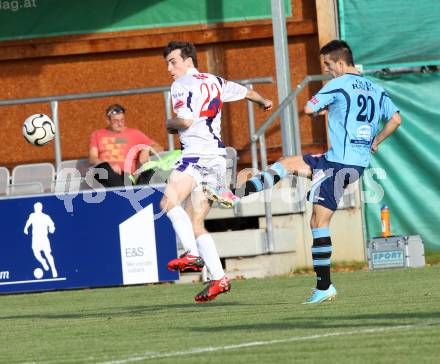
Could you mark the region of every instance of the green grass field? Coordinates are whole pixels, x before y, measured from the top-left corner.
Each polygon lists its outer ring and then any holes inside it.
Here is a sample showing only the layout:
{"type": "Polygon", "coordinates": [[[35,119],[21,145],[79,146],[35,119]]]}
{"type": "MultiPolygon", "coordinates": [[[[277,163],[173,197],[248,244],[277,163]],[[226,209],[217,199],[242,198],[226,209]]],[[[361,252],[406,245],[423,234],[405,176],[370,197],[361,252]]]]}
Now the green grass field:
{"type": "Polygon", "coordinates": [[[180,363],[290,363],[294,362],[339,363],[440,363],[440,265],[426,268],[369,272],[333,273],[333,281],[338,290],[338,300],[313,306],[301,304],[314,284],[313,276],[298,276],[234,281],[231,293],[220,296],[217,301],[202,305],[193,304],[193,296],[201,288],[200,284],[177,285],[171,284],[0,296],[0,359],[1,363],[180,363]]]}

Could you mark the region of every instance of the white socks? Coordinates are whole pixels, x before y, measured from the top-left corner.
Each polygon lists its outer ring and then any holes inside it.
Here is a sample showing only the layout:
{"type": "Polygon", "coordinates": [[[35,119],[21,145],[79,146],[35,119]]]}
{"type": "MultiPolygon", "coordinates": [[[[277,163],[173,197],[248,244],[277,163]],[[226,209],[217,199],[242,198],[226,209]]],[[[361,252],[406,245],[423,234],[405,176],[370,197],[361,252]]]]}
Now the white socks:
{"type": "Polygon", "coordinates": [[[211,280],[218,280],[222,278],[225,274],[219,257],[216,248],[215,243],[213,239],[210,234],[203,234],[196,239],[197,244],[200,254],[204,261],[207,268],[211,275],[211,280]]]}
{"type": "Polygon", "coordinates": [[[212,280],[219,280],[225,275],[214,241],[210,234],[204,234],[195,239],[191,221],[184,209],[180,206],[176,206],[167,213],[168,218],[171,220],[173,227],[185,250],[186,251],[190,251],[190,254],[196,256],[201,256],[204,261],[209,272],[212,280]]]}
{"type": "Polygon", "coordinates": [[[183,246],[185,251],[189,251],[191,255],[198,256],[200,255],[197,246],[195,238],[191,221],[189,217],[185,211],[181,206],[176,206],[170,210],[167,214],[168,218],[170,219],[174,229],[183,246]]]}

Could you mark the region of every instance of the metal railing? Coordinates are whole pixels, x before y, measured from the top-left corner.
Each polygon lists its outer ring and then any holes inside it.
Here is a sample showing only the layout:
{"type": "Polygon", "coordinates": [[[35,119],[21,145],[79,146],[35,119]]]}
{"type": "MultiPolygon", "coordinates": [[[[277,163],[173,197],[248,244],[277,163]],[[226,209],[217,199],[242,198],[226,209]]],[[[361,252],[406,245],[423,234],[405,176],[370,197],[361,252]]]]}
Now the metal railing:
{"type": "MultiPolygon", "coordinates": [[[[252,166],[258,166],[257,145],[256,147],[257,140],[260,146],[261,170],[264,171],[267,167],[267,154],[265,137],[265,133],[270,126],[274,123],[276,119],[287,106],[292,102],[294,103],[293,121],[294,125],[293,129],[295,134],[293,137],[295,138],[296,152],[297,155],[301,154],[301,144],[299,132],[299,116],[296,99],[299,93],[312,81],[322,81],[331,79],[333,77],[326,75],[312,75],[310,76],[306,76],[297,86],[278,106],[270,116],[266,119],[258,130],[252,133],[251,130],[255,130],[255,126],[250,127],[251,148],[252,158],[252,166]]],[[[274,239],[273,230],[272,211],[270,197],[270,190],[266,188],[264,190],[264,204],[266,223],[266,234],[267,250],[270,254],[274,249],[274,239]]],[[[297,188],[301,194],[304,188],[304,187],[301,181],[297,181],[297,188]]],[[[301,210],[304,211],[304,205],[301,205],[301,210]]]]}
{"type": "MultiPolygon", "coordinates": [[[[99,92],[61,95],[41,97],[16,99],[4,100],[0,100],[0,106],[4,106],[19,105],[37,103],[49,103],[51,108],[51,116],[54,123],[56,132],[54,144],[55,158],[55,166],[57,171],[62,160],[61,143],[59,122],[58,109],[59,102],[63,101],[67,101],[98,98],[118,96],[125,96],[142,94],[163,93],[165,105],[166,119],[171,118],[172,112],[170,86],[159,86],[154,87],[135,89],[119,90],[99,92]]],[[[261,77],[254,78],[235,80],[234,81],[252,88],[254,84],[274,83],[272,77],[261,77]]],[[[173,135],[168,134],[168,150],[174,150],[174,140],[173,135]]],[[[253,113],[249,113],[249,124],[255,124],[253,113]]]]}

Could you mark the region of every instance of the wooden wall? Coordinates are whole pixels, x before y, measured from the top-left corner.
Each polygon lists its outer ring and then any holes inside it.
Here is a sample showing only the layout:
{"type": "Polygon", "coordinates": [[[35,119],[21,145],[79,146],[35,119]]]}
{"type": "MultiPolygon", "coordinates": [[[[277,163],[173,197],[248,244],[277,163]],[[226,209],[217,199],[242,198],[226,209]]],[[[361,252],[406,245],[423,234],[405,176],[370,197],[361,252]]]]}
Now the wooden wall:
{"type": "MultiPolygon", "coordinates": [[[[169,40],[180,39],[194,42],[198,48],[200,70],[217,73],[229,79],[271,76],[275,79],[275,68],[271,21],[253,21],[247,22],[193,26],[176,28],[141,30],[124,32],[0,42],[0,71],[1,79],[0,100],[9,99],[170,85],[171,81],[162,58],[162,50],[169,40]]],[[[138,128],[165,146],[167,138],[164,126],[165,109],[162,94],[117,97],[78,101],[61,102],[59,106],[60,130],[63,159],[87,157],[89,136],[93,130],[105,126],[104,111],[107,105],[115,102],[122,103],[127,109],[127,125],[138,128]]],[[[292,0],[292,16],[287,19],[292,88],[307,75],[320,73],[319,48],[315,3],[309,0],[292,0]]],[[[3,123],[0,135],[1,150],[0,165],[12,166],[22,163],[46,161],[54,161],[53,145],[38,148],[28,145],[21,136],[22,121],[29,115],[35,113],[50,113],[49,104],[31,104],[20,106],[2,106],[3,123]]],[[[240,151],[242,164],[249,162],[249,137],[247,123],[246,102],[228,104],[224,111],[223,136],[226,143],[235,147],[240,151]]],[[[322,152],[326,146],[324,119],[313,120],[301,115],[301,135],[304,152],[322,152]]],[[[281,140],[279,122],[269,132],[267,143],[270,148],[270,159],[277,159],[281,154],[281,140]]],[[[255,89],[278,103],[275,83],[268,85],[257,85],[255,89]]],[[[298,101],[300,109],[320,84],[315,84],[301,94],[298,101]]],[[[257,125],[261,124],[267,115],[256,109],[257,125]]]]}

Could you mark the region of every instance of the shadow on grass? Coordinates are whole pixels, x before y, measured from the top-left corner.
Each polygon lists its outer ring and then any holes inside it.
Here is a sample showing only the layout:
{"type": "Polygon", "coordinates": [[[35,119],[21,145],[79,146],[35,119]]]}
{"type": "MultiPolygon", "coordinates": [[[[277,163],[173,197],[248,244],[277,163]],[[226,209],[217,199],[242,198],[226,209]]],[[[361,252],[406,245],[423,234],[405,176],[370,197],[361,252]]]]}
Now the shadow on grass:
{"type": "MultiPolygon", "coordinates": [[[[320,317],[315,318],[302,316],[285,319],[281,322],[260,323],[241,325],[235,325],[208,327],[199,327],[185,328],[188,330],[199,332],[241,331],[258,330],[266,331],[267,330],[315,329],[330,329],[345,328],[386,327],[399,326],[409,324],[425,323],[436,319],[440,319],[440,312],[409,312],[405,313],[391,313],[369,314],[334,316],[324,318],[320,317]]],[[[437,322],[432,322],[432,325],[440,325],[440,320],[437,322]]]]}
{"type": "MultiPolygon", "coordinates": [[[[175,304],[164,304],[162,305],[152,305],[113,307],[103,307],[98,309],[84,310],[76,312],[62,313],[40,313],[6,316],[0,315],[0,320],[31,319],[70,319],[103,318],[114,318],[127,316],[128,317],[133,317],[133,315],[137,315],[141,316],[152,312],[159,313],[173,310],[181,310],[181,312],[175,311],[174,314],[178,314],[199,313],[201,305],[195,303],[175,304]]],[[[234,302],[211,302],[204,307],[215,308],[238,306],[246,306],[248,305],[234,302]]]]}

